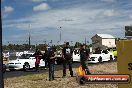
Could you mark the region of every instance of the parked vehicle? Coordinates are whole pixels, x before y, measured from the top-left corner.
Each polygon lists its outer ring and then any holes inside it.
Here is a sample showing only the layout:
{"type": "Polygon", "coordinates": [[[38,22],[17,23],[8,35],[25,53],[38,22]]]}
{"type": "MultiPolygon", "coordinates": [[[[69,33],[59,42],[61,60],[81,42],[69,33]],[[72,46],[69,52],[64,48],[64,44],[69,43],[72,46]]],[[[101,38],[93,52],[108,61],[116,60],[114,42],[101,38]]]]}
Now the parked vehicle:
{"type": "Polygon", "coordinates": [[[57,53],[56,62],[57,64],[61,64],[62,62],[62,50],[58,50],[57,53]]]}
{"type": "Polygon", "coordinates": [[[98,63],[99,62],[100,63],[106,61],[113,61],[114,57],[113,53],[108,51],[109,50],[102,50],[100,54],[91,54],[89,59],[88,62],[91,63],[98,63]]]}
{"type": "Polygon", "coordinates": [[[113,53],[114,57],[114,61],[118,60],[117,59],[117,51],[116,47],[112,48],[109,48],[109,50],[108,48],[109,52],[113,53]]]}
{"type": "MultiPolygon", "coordinates": [[[[36,59],[35,58],[34,53],[25,53],[27,54],[23,54],[15,60],[11,60],[8,62],[6,66],[8,70],[9,69],[10,71],[14,70],[18,70],[21,69],[25,70],[25,71],[35,67],[35,63],[36,59]]],[[[45,66],[45,63],[42,58],[40,61],[40,67],[45,66]]]]}
{"type": "Polygon", "coordinates": [[[72,55],[73,62],[80,62],[80,53],[79,48],[75,48],[72,55]]]}

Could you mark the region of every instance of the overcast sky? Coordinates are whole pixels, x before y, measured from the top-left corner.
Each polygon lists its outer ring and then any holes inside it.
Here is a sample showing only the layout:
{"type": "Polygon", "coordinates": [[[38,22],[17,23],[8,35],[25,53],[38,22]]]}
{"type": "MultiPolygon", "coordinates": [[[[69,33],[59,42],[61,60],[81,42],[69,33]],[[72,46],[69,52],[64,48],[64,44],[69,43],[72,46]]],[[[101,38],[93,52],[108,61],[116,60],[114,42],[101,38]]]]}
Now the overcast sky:
{"type": "Polygon", "coordinates": [[[124,26],[127,25],[132,25],[132,0],[2,0],[2,11],[3,31],[3,42],[4,44],[12,41],[14,43],[28,40],[28,36],[29,30],[30,28],[31,36],[31,43],[36,43],[53,40],[54,44],[55,43],[60,40],[59,39],[60,28],[58,27],[61,27],[62,37],[62,41],[77,41],[81,42],[84,41],[85,37],[86,37],[88,41],[91,41],[91,37],[98,33],[109,34],[110,34],[116,37],[124,37],[124,26]]]}

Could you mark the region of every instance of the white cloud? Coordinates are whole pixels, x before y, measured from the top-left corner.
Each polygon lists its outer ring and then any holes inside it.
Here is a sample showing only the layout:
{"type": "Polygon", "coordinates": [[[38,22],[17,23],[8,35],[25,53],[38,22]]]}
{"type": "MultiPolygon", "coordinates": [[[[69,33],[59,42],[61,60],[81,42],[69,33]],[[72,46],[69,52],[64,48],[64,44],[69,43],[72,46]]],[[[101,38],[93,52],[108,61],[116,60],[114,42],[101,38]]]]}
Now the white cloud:
{"type": "Polygon", "coordinates": [[[48,4],[46,3],[41,3],[40,5],[33,7],[33,10],[36,11],[44,11],[49,9],[50,8],[48,4]]]}
{"type": "Polygon", "coordinates": [[[48,0],[31,0],[34,2],[41,2],[46,1],[48,0]]]}
{"type": "Polygon", "coordinates": [[[102,0],[100,1],[111,3],[116,2],[116,0],[102,0]]]}
{"type": "MultiPolygon", "coordinates": [[[[84,10],[80,8],[73,8],[71,9],[65,9],[55,10],[51,10],[47,12],[43,12],[36,14],[33,15],[33,16],[22,19],[19,19],[15,21],[11,21],[8,23],[13,23],[9,25],[5,25],[5,27],[17,27],[17,29],[20,29],[25,30],[29,29],[28,24],[24,22],[27,21],[29,21],[31,24],[32,36],[36,36],[38,37],[33,37],[35,41],[36,39],[34,38],[41,38],[42,35],[43,37],[45,33],[47,33],[51,35],[46,35],[50,41],[52,39],[56,41],[59,39],[59,36],[54,37],[56,36],[54,35],[58,35],[59,31],[56,30],[61,26],[62,28],[63,40],[75,40],[73,41],[83,40],[85,35],[86,36],[92,37],[94,33],[98,33],[99,33],[102,28],[103,30],[103,32],[109,32],[105,29],[114,28],[115,26],[113,21],[113,23],[105,18],[104,20],[103,15],[102,16],[100,19],[99,14],[103,14],[101,13],[105,10],[103,9],[95,9],[91,11],[91,9],[84,10]],[[70,19],[72,20],[69,20],[70,19]],[[94,32],[93,31],[94,29],[94,32]],[[70,36],[72,37],[69,37],[70,36]]],[[[105,14],[108,16],[113,16],[110,14],[105,14]]],[[[106,17],[105,15],[104,17],[106,17]]]]}
{"type": "Polygon", "coordinates": [[[129,18],[132,19],[132,15],[129,15],[129,18]]]}
{"type": "Polygon", "coordinates": [[[7,13],[13,12],[14,10],[14,8],[10,6],[5,6],[4,8],[4,12],[7,13]]]}
{"type": "Polygon", "coordinates": [[[107,9],[109,10],[105,10],[103,13],[103,15],[108,16],[109,17],[118,15],[118,11],[117,13],[116,11],[112,9],[107,9]]]}
{"type": "MultiPolygon", "coordinates": [[[[4,28],[4,29],[8,27],[10,29],[15,28],[21,30],[25,30],[29,29],[28,24],[27,25],[28,21],[31,25],[32,39],[32,40],[36,40],[40,39],[43,40],[47,39],[47,41],[50,41],[51,39],[54,41],[58,41],[59,39],[59,30],[57,30],[61,25],[62,29],[62,40],[67,40],[80,41],[84,40],[84,36],[85,37],[90,40],[90,39],[94,34],[99,33],[106,33],[114,35],[116,37],[124,36],[123,33],[124,32],[121,27],[125,26],[123,25],[128,25],[132,23],[132,21],[127,20],[122,18],[122,21],[119,20],[117,15],[122,16],[119,12],[113,9],[109,8],[108,9],[104,8],[98,8],[90,9],[92,8],[83,9],[80,5],[80,7],[73,8],[69,8],[65,9],[64,8],[60,9],[56,9],[54,10],[52,9],[48,11],[42,11],[38,13],[34,14],[31,15],[31,16],[20,19],[14,20],[9,21],[5,23],[4,28]]],[[[39,10],[34,10],[37,11],[39,10]]],[[[123,12],[125,11],[120,11],[123,12]]]]}

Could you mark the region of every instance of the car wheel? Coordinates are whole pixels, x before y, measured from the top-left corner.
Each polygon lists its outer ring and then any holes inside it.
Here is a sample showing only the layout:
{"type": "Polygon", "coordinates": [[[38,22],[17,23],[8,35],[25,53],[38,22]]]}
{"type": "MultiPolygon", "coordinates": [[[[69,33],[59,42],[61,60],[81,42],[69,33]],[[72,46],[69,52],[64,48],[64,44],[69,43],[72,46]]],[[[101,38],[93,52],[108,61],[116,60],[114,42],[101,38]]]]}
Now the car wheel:
{"type": "Polygon", "coordinates": [[[111,54],[110,57],[110,61],[113,61],[113,58],[111,54]]]}
{"type": "Polygon", "coordinates": [[[15,69],[9,69],[9,71],[15,71],[15,69]]]}
{"type": "Polygon", "coordinates": [[[79,80],[79,84],[82,85],[84,85],[86,82],[86,78],[85,77],[81,77],[77,80],[79,80]]]}
{"type": "Polygon", "coordinates": [[[101,62],[102,64],[102,57],[100,56],[98,60],[100,64],[101,62]]]}
{"type": "Polygon", "coordinates": [[[30,67],[29,63],[25,63],[23,66],[23,70],[26,71],[30,69],[30,67]]]}

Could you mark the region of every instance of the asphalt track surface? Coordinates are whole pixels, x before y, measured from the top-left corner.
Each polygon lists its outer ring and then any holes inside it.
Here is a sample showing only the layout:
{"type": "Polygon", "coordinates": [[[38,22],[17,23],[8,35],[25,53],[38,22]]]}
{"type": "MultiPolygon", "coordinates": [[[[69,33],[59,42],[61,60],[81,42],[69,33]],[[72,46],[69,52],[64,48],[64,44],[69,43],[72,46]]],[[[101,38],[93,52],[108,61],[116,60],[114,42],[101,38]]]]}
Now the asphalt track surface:
{"type": "MultiPolygon", "coordinates": [[[[40,68],[39,71],[40,72],[35,72],[35,69],[30,69],[32,70],[26,71],[26,72],[21,70],[11,71],[6,71],[4,74],[4,79],[8,78],[17,77],[29,75],[34,74],[38,74],[48,72],[48,68],[46,71],[44,68],[40,68]]],[[[63,66],[61,65],[55,65],[55,70],[57,71],[58,70],[62,70],[63,72],[63,66]]],[[[80,65],[80,63],[74,63],[72,64],[73,68],[78,68],[80,65]]],[[[68,64],[67,67],[68,69],[68,64]]]]}
{"type": "MultiPolygon", "coordinates": [[[[4,74],[4,79],[15,77],[25,76],[28,75],[35,74],[39,74],[43,73],[48,72],[48,68],[47,70],[44,70],[44,68],[40,68],[39,71],[40,72],[35,72],[35,69],[30,69],[32,70],[26,71],[26,72],[21,70],[11,71],[6,71],[4,74]]],[[[62,70],[63,72],[63,66],[61,65],[55,65],[55,71],[62,70]]],[[[78,68],[80,65],[80,63],[73,63],[72,66],[74,68],[78,68]]],[[[89,66],[101,64],[110,63],[112,63],[108,61],[108,62],[99,63],[93,64],[89,63],[89,66]]],[[[67,67],[68,69],[68,64],[67,67]]]]}

